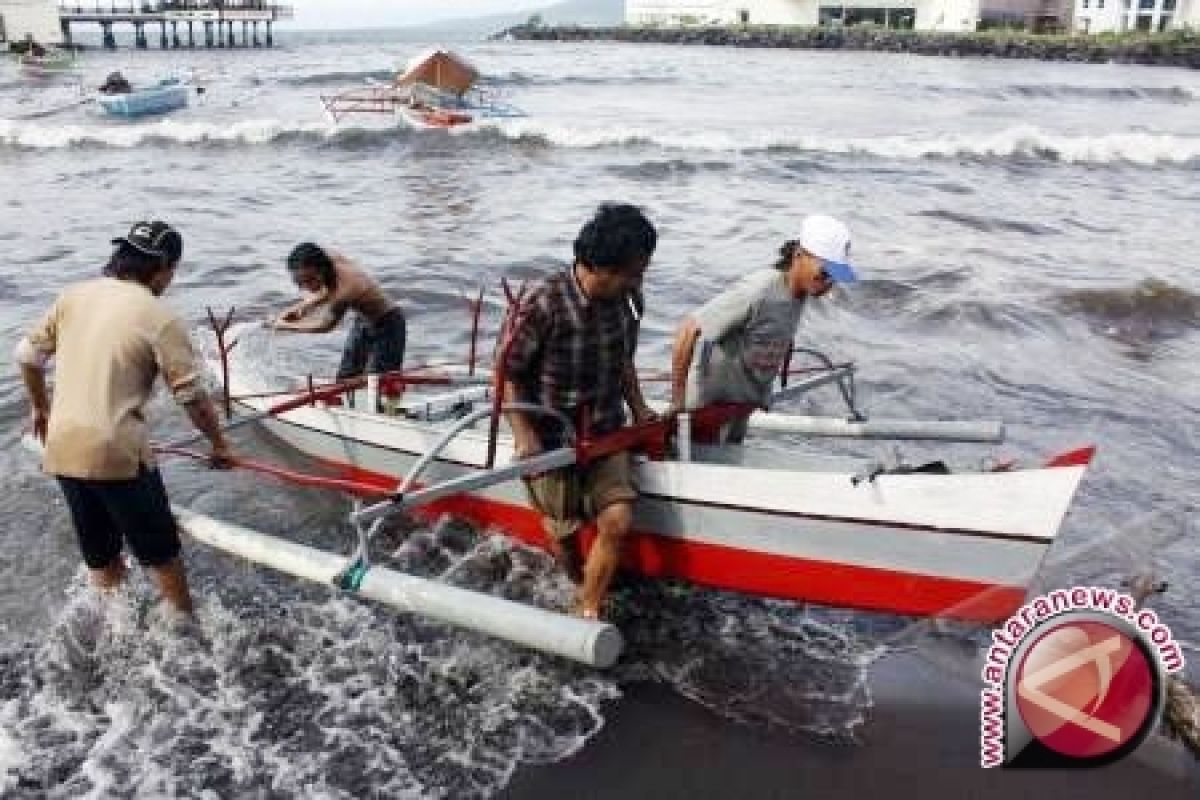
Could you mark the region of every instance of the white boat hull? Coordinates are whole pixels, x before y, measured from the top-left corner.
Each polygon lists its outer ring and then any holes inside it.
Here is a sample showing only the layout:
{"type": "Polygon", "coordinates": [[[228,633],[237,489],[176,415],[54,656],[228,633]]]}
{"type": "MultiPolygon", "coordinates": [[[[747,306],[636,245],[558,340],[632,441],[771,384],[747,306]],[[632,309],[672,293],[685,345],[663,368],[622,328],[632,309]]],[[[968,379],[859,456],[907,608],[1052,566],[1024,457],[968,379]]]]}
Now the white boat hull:
{"type": "MultiPolygon", "coordinates": [[[[739,592],[907,614],[936,615],[983,621],[1001,620],[1017,608],[1059,528],[1086,467],[1089,453],[1063,465],[1031,470],[961,474],[887,474],[856,482],[854,464],[845,459],[829,459],[828,466],[786,454],[755,463],[748,448],[742,464],[636,460],[636,478],[641,491],[624,565],[649,576],[675,577],[739,592]]],[[[269,431],[294,448],[342,470],[345,476],[391,488],[439,437],[439,425],[332,406],[305,406],[264,421],[269,431]]],[[[431,511],[454,513],[500,529],[537,546],[545,544],[539,516],[528,504],[522,485],[509,482],[436,502],[431,511]]],[[[455,439],[422,477],[423,484],[454,478],[484,467],[487,448],[486,432],[468,431],[455,439]]],[[[497,445],[497,466],[510,462],[512,443],[503,435],[497,445]]],[[[264,410],[265,400],[247,410],[264,410]]]]}

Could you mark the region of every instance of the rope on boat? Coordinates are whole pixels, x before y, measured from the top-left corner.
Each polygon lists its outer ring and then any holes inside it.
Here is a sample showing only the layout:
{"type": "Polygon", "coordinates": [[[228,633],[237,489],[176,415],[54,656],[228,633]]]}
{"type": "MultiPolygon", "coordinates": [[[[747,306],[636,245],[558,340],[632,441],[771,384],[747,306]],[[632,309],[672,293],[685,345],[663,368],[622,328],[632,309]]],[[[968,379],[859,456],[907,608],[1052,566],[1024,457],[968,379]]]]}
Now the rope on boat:
{"type": "Polygon", "coordinates": [[[1200,760],[1200,700],[1195,689],[1176,676],[1169,676],[1166,687],[1167,695],[1163,721],[1163,731],[1170,738],[1181,742],[1196,758],[1200,760]]]}
{"type": "MultiPolygon", "coordinates": [[[[1180,742],[1200,761],[1200,693],[1178,675],[1167,675],[1166,680],[1166,698],[1161,726],[1162,732],[1169,738],[1180,742]]],[[[1165,582],[1157,582],[1148,576],[1143,575],[1126,582],[1138,608],[1142,607],[1146,599],[1152,595],[1165,593],[1169,585],[1165,582]]]]}

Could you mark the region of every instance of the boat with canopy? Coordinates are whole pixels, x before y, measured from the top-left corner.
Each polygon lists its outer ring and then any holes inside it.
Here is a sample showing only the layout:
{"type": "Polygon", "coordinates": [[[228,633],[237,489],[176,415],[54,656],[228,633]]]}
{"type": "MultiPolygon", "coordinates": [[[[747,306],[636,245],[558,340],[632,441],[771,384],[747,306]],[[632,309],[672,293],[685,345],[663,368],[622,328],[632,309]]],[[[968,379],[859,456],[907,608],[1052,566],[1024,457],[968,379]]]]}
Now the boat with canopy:
{"type": "Polygon", "coordinates": [[[441,48],[431,48],[411,58],[402,70],[387,85],[371,85],[321,97],[322,104],[335,122],[353,114],[400,115],[413,125],[425,128],[453,128],[481,120],[525,116],[521,110],[505,102],[496,93],[479,86],[481,74],[476,67],[460,55],[441,48]]]}

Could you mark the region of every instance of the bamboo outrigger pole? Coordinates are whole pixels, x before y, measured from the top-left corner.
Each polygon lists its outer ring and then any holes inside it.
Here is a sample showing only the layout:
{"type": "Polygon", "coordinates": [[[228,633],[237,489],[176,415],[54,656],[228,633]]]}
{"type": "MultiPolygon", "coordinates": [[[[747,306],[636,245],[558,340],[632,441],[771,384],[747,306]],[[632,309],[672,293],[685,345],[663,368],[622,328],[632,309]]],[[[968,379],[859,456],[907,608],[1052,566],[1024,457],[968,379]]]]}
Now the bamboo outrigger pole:
{"type": "MultiPolygon", "coordinates": [[[[425,616],[596,667],[607,668],[615,663],[624,645],[620,631],[612,624],[565,615],[373,565],[352,593],[404,611],[425,616]]],[[[176,506],[175,513],[183,529],[199,541],[285,573],[329,586],[336,586],[345,564],[345,557],[192,512],[176,506]]]]}

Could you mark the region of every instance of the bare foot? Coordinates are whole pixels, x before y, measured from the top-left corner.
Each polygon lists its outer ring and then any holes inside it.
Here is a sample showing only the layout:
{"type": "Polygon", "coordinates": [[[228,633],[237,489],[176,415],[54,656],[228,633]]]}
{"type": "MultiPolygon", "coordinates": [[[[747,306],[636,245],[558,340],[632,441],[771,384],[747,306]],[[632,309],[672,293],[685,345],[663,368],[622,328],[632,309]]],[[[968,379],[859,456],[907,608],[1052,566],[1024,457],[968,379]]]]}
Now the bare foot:
{"type": "Polygon", "coordinates": [[[572,605],[570,611],[571,615],[589,620],[598,620],[602,619],[600,608],[586,603],[581,597],[577,596],[572,605]]]}

